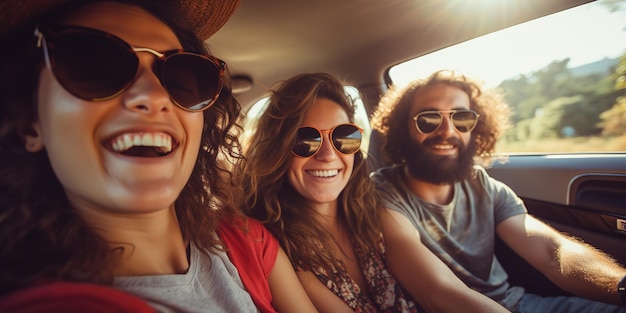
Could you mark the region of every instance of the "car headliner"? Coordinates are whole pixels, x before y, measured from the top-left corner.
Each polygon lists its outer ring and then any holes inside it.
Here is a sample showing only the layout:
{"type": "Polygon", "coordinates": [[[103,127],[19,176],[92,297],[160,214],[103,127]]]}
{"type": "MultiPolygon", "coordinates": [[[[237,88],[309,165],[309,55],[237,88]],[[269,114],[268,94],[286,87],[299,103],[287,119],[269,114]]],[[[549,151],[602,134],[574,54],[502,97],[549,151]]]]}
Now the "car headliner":
{"type": "Polygon", "coordinates": [[[366,104],[377,99],[384,88],[383,75],[389,66],[507,27],[588,2],[588,0],[355,0],[316,0],[312,1],[264,0],[243,0],[231,20],[207,42],[213,54],[227,62],[231,75],[244,75],[252,78],[253,86],[249,91],[235,95],[245,109],[262,96],[273,84],[297,74],[308,72],[327,72],[360,88],[366,104]]]}

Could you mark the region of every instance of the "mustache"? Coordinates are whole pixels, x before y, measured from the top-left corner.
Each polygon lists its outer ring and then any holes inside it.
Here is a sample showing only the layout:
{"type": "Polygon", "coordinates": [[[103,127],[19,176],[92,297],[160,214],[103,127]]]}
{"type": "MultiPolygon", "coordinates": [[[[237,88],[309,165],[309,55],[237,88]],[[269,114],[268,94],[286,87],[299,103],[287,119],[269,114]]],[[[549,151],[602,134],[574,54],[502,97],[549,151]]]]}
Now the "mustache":
{"type": "Polygon", "coordinates": [[[463,143],[460,138],[454,137],[450,137],[437,136],[429,138],[428,138],[424,140],[422,144],[425,145],[431,145],[443,143],[451,144],[457,146],[463,146],[463,143]]]}

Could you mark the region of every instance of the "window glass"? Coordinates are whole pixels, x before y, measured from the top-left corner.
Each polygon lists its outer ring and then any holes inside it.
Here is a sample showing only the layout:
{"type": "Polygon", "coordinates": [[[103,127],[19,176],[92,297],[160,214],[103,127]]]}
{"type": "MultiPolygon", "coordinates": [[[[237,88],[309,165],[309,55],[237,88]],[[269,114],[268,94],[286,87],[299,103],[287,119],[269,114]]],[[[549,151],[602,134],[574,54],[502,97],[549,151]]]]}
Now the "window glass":
{"type": "MultiPolygon", "coordinates": [[[[371,134],[371,127],[370,127],[366,110],[360,96],[358,89],[352,86],[345,86],[345,91],[354,101],[356,111],[355,114],[355,124],[364,129],[363,138],[361,148],[362,151],[368,151],[370,134],[371,134]]],[[[267,106],[269,97],[266,97],[259,100],[253,104],[248,112],[247,111],[244,136],[242,141],[245,143],[249,137],[254,131],[256,128],[256,122],[258,118],[265,110],[267,106]]]]}
{"type": "Polygon", "coordinates": [[[427,76],[436,70],[445,69],[457,70],[483,81],[486,86],[501,89],[513,111],[511,118],[512,126],[497,146],[498,152],[513,153],[626,152],[626,0],[603,0],[580,6],[483,36],[394,66],[388,71],[393,84],[404,85],[413,79],[427,76]]]}

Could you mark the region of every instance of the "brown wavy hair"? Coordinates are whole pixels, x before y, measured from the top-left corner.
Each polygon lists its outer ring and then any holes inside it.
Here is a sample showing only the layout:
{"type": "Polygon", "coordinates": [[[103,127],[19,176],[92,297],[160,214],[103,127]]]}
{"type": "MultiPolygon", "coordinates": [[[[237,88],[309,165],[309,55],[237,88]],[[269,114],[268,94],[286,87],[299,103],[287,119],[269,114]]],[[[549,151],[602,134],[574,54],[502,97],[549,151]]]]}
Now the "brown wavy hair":
{"type": "Polygon", "coordinates": [[[408,137],[407,130],[407,123],[413,123],[410,111],[415,100],[415,95],[422,89],[438,84],[443,84],[459,88],[469,96],[470,102],[470,109],[475,111],[480,115],[477,125],[471,134],[471,138],[475,143],[477,148],[476,155],[482,165],[488,166],[491,162],[497,141],[509,125],[510,109],[499,90],[483,88],[482,82],[468,77],[457,71],[447,70],[442,70],[431,74],[428,78],[414,80],[403,88],[391,87],[381,99],[378,106],[372,115],[371,120],[372,128],[384,135],[386,141],[384,145],[385,160],[394,164],[406,164],[402,147],[407,144],[408,137]]]}
{"type": "MultiPolygon", "coordinates": [[[[11,43],[11,49],[0,49],[0,128],[0,261],[0,295],[47,280],[74,280],[77,272],[82,274],[80,279],[100,283],[111,283],[116,252],[113,248],[74,212],[50,164],[45,150],[37,153],[26,152],[23,136],[33,130],[29,127],[37,118],[37,91],[40,73],[44,63],[41,51],[36,49],[33,34],[34,25],[30,25],[1,38],[3,42],[11,43]]],[[[175,202],[176,212],[184,238],[209,251],[217,250],[219,242],[212,236],[217,224],[222,217],[243,216],[234,201],[235,189],[230,178],[232,163],[241,158],[238,136],[242,129],[237,123],[241,108],[230,92],[230,84],[227,80],[218,100],[210,109],[204,111],[204,125],[198,158],[189,180],[175,202]]],[[[121,2],[139,5],[160,19],[172,29],[185,49],[204,54],[210,53],[184,20],[180,20],[177,5],[169,1],[134,0],[121,2]]],[[[74,1],[38,21],[43,24],[62,20],[64,15],[91,1],[74,1]]]]}
{"type": "MultiPolygon", "coordinates": [[[[241,165],[236,172],[244,190],[243,197],[244,209],[253,217],[263,222],[279,241],[296,269],[309,271],[314,268],[338,266],[340,262],[325,248],[333,245],[333,238],[325,227],[312,221],[316,220],[316,213],[309,202],[289,184],[286,174],[293,158],[292,150],[297,130],[317,98],[326,98],[339,104],[348,114],[350,121],[354,121],[355,107],[352,100],[345,92],[343,84],[335,78],[325,73],[308,73],[293,77],[283,82],[271,95],[267,108],[259,119],[256,129],[245,149],[246,160],[241,165]]],[[[377,251],[376,244],[380,238],[379,214],[380,202],[375,193],[363,152],[358,151],[355,155],[353,172],[347,185],[338,198],[338,217],[341,222],[353,236],[357,244],[365,249],[377,251]]]]}

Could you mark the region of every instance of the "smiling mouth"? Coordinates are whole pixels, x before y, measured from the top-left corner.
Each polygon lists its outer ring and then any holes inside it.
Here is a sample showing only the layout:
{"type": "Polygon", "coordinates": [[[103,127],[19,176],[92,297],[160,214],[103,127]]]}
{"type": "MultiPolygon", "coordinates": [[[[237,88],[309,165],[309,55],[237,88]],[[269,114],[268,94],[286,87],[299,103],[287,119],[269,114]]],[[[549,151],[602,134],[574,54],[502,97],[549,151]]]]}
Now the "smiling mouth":
{"type": "Polygon", "coordinates": [[[305,172],[310,175],[316,177],[320,177],[324,178],[333,177],[338,175],[339,171],[338,169],[333,169],[335,170],[306,170],[305,172]]]}
{"type": "Polygon", "coordinates": [[[431,146],[435,149],[442,150],[449,150],[455,148],[455,145],[451,144],[435,144],[431,146]]]}
{"type": "Polygon", "coordinates": [[[144,132],[140,133],[124,133],[109,140],[105,146],[114,152],[127,156],[140,157],[161,157],[169,154],[176,148],[177,144],[170,135],[162,132],[147,133],[144,132]]]}

